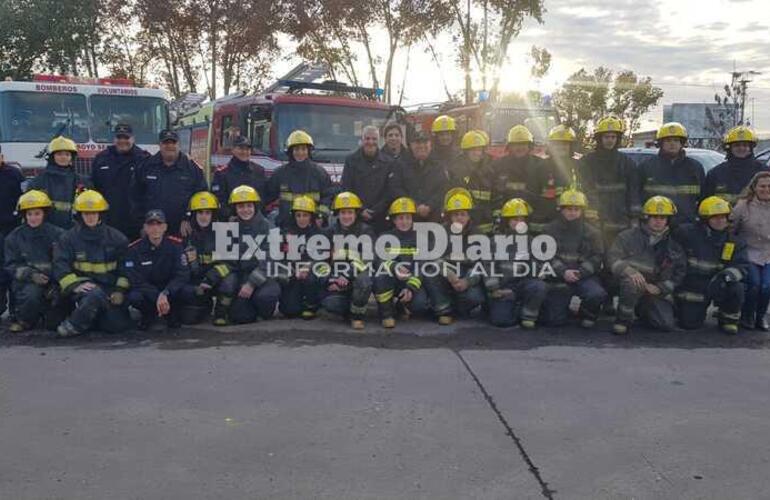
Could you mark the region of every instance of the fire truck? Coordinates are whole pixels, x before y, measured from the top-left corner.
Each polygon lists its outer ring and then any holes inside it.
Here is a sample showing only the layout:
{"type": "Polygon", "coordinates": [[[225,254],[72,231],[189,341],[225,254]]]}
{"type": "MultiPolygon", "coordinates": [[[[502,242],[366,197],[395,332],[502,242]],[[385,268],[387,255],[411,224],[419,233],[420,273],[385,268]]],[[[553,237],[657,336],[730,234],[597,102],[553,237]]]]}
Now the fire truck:
{"type": "Polygon", "coordinates": [[[377,89],[349,86],[335,81],[315,82],[328,70],[323,66],[301,64],[269,88],[264,94],[252,95],[241,93],[189,108],[177,121],[176,128],[179,135],[181,148],[209,172],[214,167],[226,164],[231,157],[233,140],[239,136],[247,137],[251,142],[252,160],[264,167],[268,175],[288,159],[285,147],[287,137],[293,130],[303,129],[314,138],[313,159],[328,171],[335,182],[340,180],[345,157],[358,148],[363,128],[368,125],[381,127],[386,121],[397,119],[398,108],[381,102],[377,89]]]}
{"type": "Polygon", "coordinates": [[[0,145],[6,161],[20,166],[26,175],[32,176],[45,166],[46,147],[52,138],[62,135],[73,139],[79,148],[75,166],[79,172],[89,174],[91,161],[98,152],[112,143],[112,130],[117,123],[129,123],[133,128],[137,145],[151,152],[158,152],[158,133],[168,126],[168,101],[163,90],[137,87],[128,79],[87,79],[65,76],[37,75],[30,81],[0,81],[0,145]]]}

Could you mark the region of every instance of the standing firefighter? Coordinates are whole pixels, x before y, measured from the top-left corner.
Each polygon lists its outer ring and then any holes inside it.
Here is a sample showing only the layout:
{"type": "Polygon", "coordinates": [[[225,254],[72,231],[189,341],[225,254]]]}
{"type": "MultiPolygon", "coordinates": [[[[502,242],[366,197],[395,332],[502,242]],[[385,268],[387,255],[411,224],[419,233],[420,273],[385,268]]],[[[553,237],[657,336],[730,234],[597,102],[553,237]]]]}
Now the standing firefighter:
{"type": "Polygon", "coordinates": [[[747,273],[748,263],[748,254],[745,242],[734,235],[728,226],[728,217],[731,211],[729,203],[718,197],[712,196],[703,200],[699,206],[700,222],[682,225],[674,231],[673,237],[683,248],[687,257],[687,270],[684,280],[675,293],[679,326],[689,330],[701,328],[706,318],[708,306],[713,302],[719,310],[718,320],[721,331],[736,335],[745,291],[743,281],[747,273]]]}
{"type": "MultiPolygon", "coordinates": [[[[488,297],[489,318],[492,325],[500,327],[512,327],[519,321],[523,329],[534,329],[547,292],[546,285],[541,279],[529,277],[530,273],[517,274],[517,263],[529,266],[533,262],[524,260],[530,256],[527,248],[521,256],[517,253],[512,260],[494,261],[497,276],[492,272],[483,280],[488,297]]],[[[532,212],[530,205],[522,198],[513,198],[504,204],[500,212],[504,225],[499,229],[502,234],[513,238],[520,237],[528,239],[528,227],[527,220],[532,212]]],[[[496,248],[495,252],[501,249],[496,248]]]]}
{"type": "Polygon", "coordinates": [[[492,203],[496,210],[493,215],[499,216],[499,208],[510,199],[520,198],[530,203],[534,202],[534,196],[528,183],[532,178],[531,173],[542,169],[543,160],[533,155],[534,138],[531,132],[523,125],[516,125],[510,129],[507,135],[507,154],[495,161],[492,165],[494,175],[492,199],[492,203]]]}
{"type": "Polygon", "coordinates": [[[395,237],[399,241],[399,246],[388,248],[389,256],[377,264],[378,275],[374,279],[374,290],[382,326],[386,328],[393,328],[396,323],[395,316],[398,308],[404,318],[408,318],[411,313],[425,313],[428,309],[428,300],[420,278],[415,273],[415,255],[419,252],[416,243],[416,233],[413,226],[413,216],[418,212],[414,200],[404,197],[395,199],[389,209],[389,216],[393,224],[393,229],[383,234],[395,237]]]}
{"type": "Polygon", "coordinates": [[[466,133],[463,137],[461,143],[463,154],[455,161],[450,170],[450,186],[455,187],[461,187],[467,189],[472,194],[473,208],[471,212],[471,217],[476,230],[485,234],[491,234],[493,230],[493,215],[492,192],[495,185],[495,174],[486,153],[488,141],[485,135],[479,131],[474,130],[466,133]]]}
{"type": "Polygon", "coordinates": [[[47,328],[55,329],[61,319],[54,314],[52,303],[58,294],[58,286],[52,276],[53,247],[64,231],[60,228],[44,221],[53,204],[44,191],[30,190],[19,198],[18,208],[24,223],[12,231],[5,239],[5,269],[13,279],[11,289],[15,297],[14,320],[10,327],[11,332],[20,332],[34,327],[41,318],[45,318],[47,328]]]}
{"type": "Polygon", "coordinates": [[[101,214],[108,210],[108,204],[101,194],[92,190],[86,190],[75,198],[74,207],[79,219],[73,227],[64,233],[54,248],[54,275],[60,286],[62,296],[71,300],[77,306],[68,318],[60,324],[57,330],[58,334],[66,337],[81,334],[93,328],[113,333],[119,333],[132,327],[125,302],[125,296],[130,286],[125,272],[124,263],[128,242],[125,236],[117,230],[101,222],[101,214]]]}
{"type": "Polygon", "coordinates": [[[705,176],[703,166],[695,160],[687,156],[684,148],[688,137],[687,131],[684,126],[676,122],[671,122],[663,125],[658,131],[656,136],[659,149],[658,155],[646,161],[639,166],[640,196],[642,200],[646,200],[655,195],[669,197],[677,208],[677,212],[671,219],[671,225],[687,222],[695,222],[705,176]]]}
{"type": "Polygon", "coordinates": [[[706,176],[703,194],[704,197],[715,195],[731,203],[735,203],[743,189],[747,187],[756,173],[768,168],[755,158],[754,151],[757,144],[757,135],[751,128],[744,126],[739,126],[730,130],[725,136],[723,146],[726,151],[727,157],[726,161],[711,169],[706,176]]]}
{"type": "Polygon", "coordinates": [[[74,161],[78,152],[76,144],[69,138],[59,136],[51,141],[48,147],[47,165],[43,173],[32,179],[28,184],[28,188],[46,192],[52,202],[52,209],[48,218],[48,222],[67,230],[74,225],[72,215],[73,201],[78,194],[90,186],[90,182],[84,177],[76,173],[74,167],[74,161]]]}
{"type": "Polygon", "coordinates": [[[441,164],[445,168],[452,164],[460,154],[457,148],[457,129],[455,119],[447,115],[441,115],[434,119],[431,128],[433,142],[433,146],[431,154],[432,158],[441,164]]]}
{"type": "Polygon", "coordinates": [[[580,310],[581,326],[589,329],[594,327],[602,304],[606,300],[607,295],[598,278],[597,274],[601,268],[604,251],[601,236],[597,229],[585,221],[583,214],[589,204],[583,192],[572,189],[563,192],[558,201],[560,215],[545,227],[544,233],[553,237],[557,244],[557,252],[551,263],[556,276],[549,284],[549,291],[543,315],[545,323],[554,326],[566,325],[568,319],[570,302],[573,296],[578,296],[581,300],[580,310]]]}
{"type": "Polygon", "coordinates": [[[334,188],[329,174],[319,165],[311,159],[311,153],[314,146],[312,137],[306,132],[302,130],[295,130],[288,136],[286,145],[289,162],[277,168],[270,178],[267,185],[265,203],[269,204],[276,200],[279,200],[276,224],[283,229],[291,223],[293,218],[291,211],[293,200],[300,195],[309,196],[318,206],[318,211],[321,218],[327,217],[334,192],[334,188]]]}
{"type": "Polygon", "coordinates": [[[212,226],[219,208],[219,201],[214,194],[207,192],[198,192],[190,200],[191,223],[192,231],[186,242],[185,251],[190,268],[191,283],[195,288],[195,298],[194,303],[186,307],[182,314],[182,323],[196,323],[203,319],[211,310],[211,302],[215,297],[216,303],[214,307],[213,324],[217,326],[226,326],[229,322],[228,312],[237,288],[237,276],[227,263],[213,260],[216,246],[216,236],[212,226]]]}
{"type": "Polygon", "coordinates": [[[607,256],[612,272],[619,281],[619,302],[616,320],[612,329],[613,333],[620,335],[628,333],[633,322],[636,311],[650,327],[664,331],[670,331],[675,325],[673,298],[674,289],[683,281],[686,270],[686,257],[680,245],[670,237],[669,221],[678,211],[671,199],[661,196],[654,196],[645,202],[642,209],[644,220],[640,226],[623,231],[616,239],[607,256]]]}
{"type": "MultiPolygon", "coordinates": [[[[19,168],[5,162],[0,148],[0,264],[4,263],[3,256],[3,243],[4,239],[18,224],[18,218],[16,212],[17,204],[22,192],[22,184],[24,181],[24,177],[19,168]]],[[[7,304],[8,290],[13,279],[12,276],[0,267],[0,316],[5,312],[7,304]]]]}
{"type": "Polygon", "coordinates": [[[227,202],[231,192],[235,188],[242,185],[252,186],[263,198],[265,191],[267,180],[264,168],[251,160],[251,145],[248,138],[240,136],[233,139],[232,151],[233,155],[227,164],[216,168],[211,184],[211,190],[219,201],[219,208],[223,221],[233,214],[227,202]]]}
{"type": "MultiPolygon", "coordinates": [[[[349,318],[352,328],[359,330],[364,328],[364,320],[368,302],[372,292],[371,260],[364,253],[365,249],[358,245],[334,247],[333,260],[335,264],[327,286],[327,293],[322,302],[322,307],[328,311],[349,318]],[[346,263],[345,272],[337,273],[337,262],[346,263]]],[[[344,192],[337,195],[333,203],[333,209],[338,218],[329,231],[330,238],[367,237],[374,243],[374,233],[368,225],[358,218],[363,207],[363,203],[355,193],[344,192]]]]}

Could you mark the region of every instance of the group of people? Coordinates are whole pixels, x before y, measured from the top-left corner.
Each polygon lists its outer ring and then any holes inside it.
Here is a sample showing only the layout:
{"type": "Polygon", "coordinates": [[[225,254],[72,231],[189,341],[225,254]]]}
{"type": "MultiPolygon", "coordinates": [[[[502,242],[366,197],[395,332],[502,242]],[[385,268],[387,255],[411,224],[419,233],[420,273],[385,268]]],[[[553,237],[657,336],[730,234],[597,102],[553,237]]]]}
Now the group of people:
{"type": "MultiPolygon", "coordinates": [[[[706,174],[700,164],[686,155],[687,132],[680,123],[665,123],[657,133],[659,155],[637,166],[619,150],[625,130],[622,121],[611,116],[598,122],[594,133],[595,149],[578,159],[575,132],[560,124],[547,134],[547,159],[535,155],[533,134],[521,124],[508,132],[506,155],[495,160],[488,155],[489,137],[476,129],[460,135],[451,116],[439,116],[429,132],[414,131],[405,139],[400,124],[390,122],[382,128],[364,127],[359,148],[346,159],[340,187],[312,157],[313,138],[303,130],[292,131],[285,144],[289,160],[269,176],[252,159],[249,139],[234,138],[232,160],[214,171],[209,187],[202,169],[180,151],[176,132],[161,131],[159,152],[153,156],[135,146],[130,124],[116,125],[113,144],[94,158],[90,179],[77,174],[73,167],[77,147],[72,140],[59,136],[49,143],[46,171],[26,183],[18,170],[0,161],[0,234],[3,238],[2,309],[9,297],[12,331],[25,331],[42,323],[62,336],[78,335],[92,329],[119,332],[133,327],[129,306],[135,310],[141,328],[155,330],[212,319],[214,325],[241,324],[272,318],[278,309],[283,316],[313,319],[321,308],[346,318],[354,329],[364,329],[369,300],[373,295],[383,328],[416,314],[432,315],[441,325],[479,314],[497,326],[565,325],[576,314],[581,327],[593,329],[602,310],[615,316],[611,331],[625,335],[637,318],[660,330],[701,328],[711,304],[716,305],[719,329],[732,335],[742,328],[769,330],[765,319],[770,295],[770,172],[754,158],[755,132],[737,126],[725,136],[726,161],[706,174]],[[467,254],[451,252],[435,260],[453,271],[427,277],[418,273],[415,222],[442,223],[468,247],[477,235],[550,235],[558,243],[548,276],[520,275],[512,259],[492,273],[481,273],[467,254]],[[255,246],[277,227],[282,234],[300,237],[386,235],[399,242],[387,257],[377,256],[377,274],[362,272],[371,265],[356,251],[333,256],[350,264],[344,271],[331,266],[286,268],[277,274],[255,246]],[[214,222],[236,223],[240,238],[238,259],[217,258],[214,222]],[[579,310],[570,309],[578,296],[579,310]]],[[[305,247],[301,249],[304,260],[313,260],[305,247]]]]}

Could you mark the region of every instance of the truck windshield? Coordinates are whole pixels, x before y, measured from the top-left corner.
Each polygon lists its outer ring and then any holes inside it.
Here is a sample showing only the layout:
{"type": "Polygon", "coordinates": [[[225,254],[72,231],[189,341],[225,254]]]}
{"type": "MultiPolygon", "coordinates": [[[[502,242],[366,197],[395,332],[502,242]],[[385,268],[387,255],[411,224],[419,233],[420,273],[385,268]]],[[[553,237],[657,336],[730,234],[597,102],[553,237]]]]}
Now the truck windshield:
{"type": "Polygon", "coordinates": [[[65,135],[78,142],[88,142],[88,116],[86,98],[83,94],[44,93],[17,91],[0,93],[0,140],[7,142],[47,142],[57,135],[65,135]]]}
{"type": "Polygon", "coordinates": [[[314,148],[313,159],[324,162],[342,162],[346,156],[358,148],[363,128],[368,125],[382,126],[388,117],[389,110],[357,107],[316,104],[282,104],[276,106],[275,117],[278,126],[279,158],[286,160],[285,146],[288,135],[296,129],[306,130],[314,139],[314,148]]]}
{"type": "Polygon", "coordinates": [[[91,132],[93,141],[99,143],[111,143],[114,126],[119,123],[126,123],[132,126],[136,142],[140,144],[152,144],[156,143],[160,131],[167,127],[167,119],[165,103],[163,99],[151,97],[140,97],[93,95],[90,99],[92,119],[91,132]]]}

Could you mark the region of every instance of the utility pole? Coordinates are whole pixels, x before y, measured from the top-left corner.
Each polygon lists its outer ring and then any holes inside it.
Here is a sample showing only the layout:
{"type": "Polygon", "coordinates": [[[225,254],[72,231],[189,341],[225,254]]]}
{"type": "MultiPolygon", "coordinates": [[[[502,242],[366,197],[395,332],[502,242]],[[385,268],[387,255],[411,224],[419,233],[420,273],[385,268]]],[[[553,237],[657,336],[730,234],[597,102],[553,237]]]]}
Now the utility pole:
{"type": "Polygon", "coordinates": [[[740,86],[741,91],[740,112],[740,117],[739,124],[745,124],[745,109],[748,84],[752,81],[749,77],[762,74],[761,73],[753,70],[739,72],[735,71],[733,73],[733,80],[737,82],[740,86]]]}

